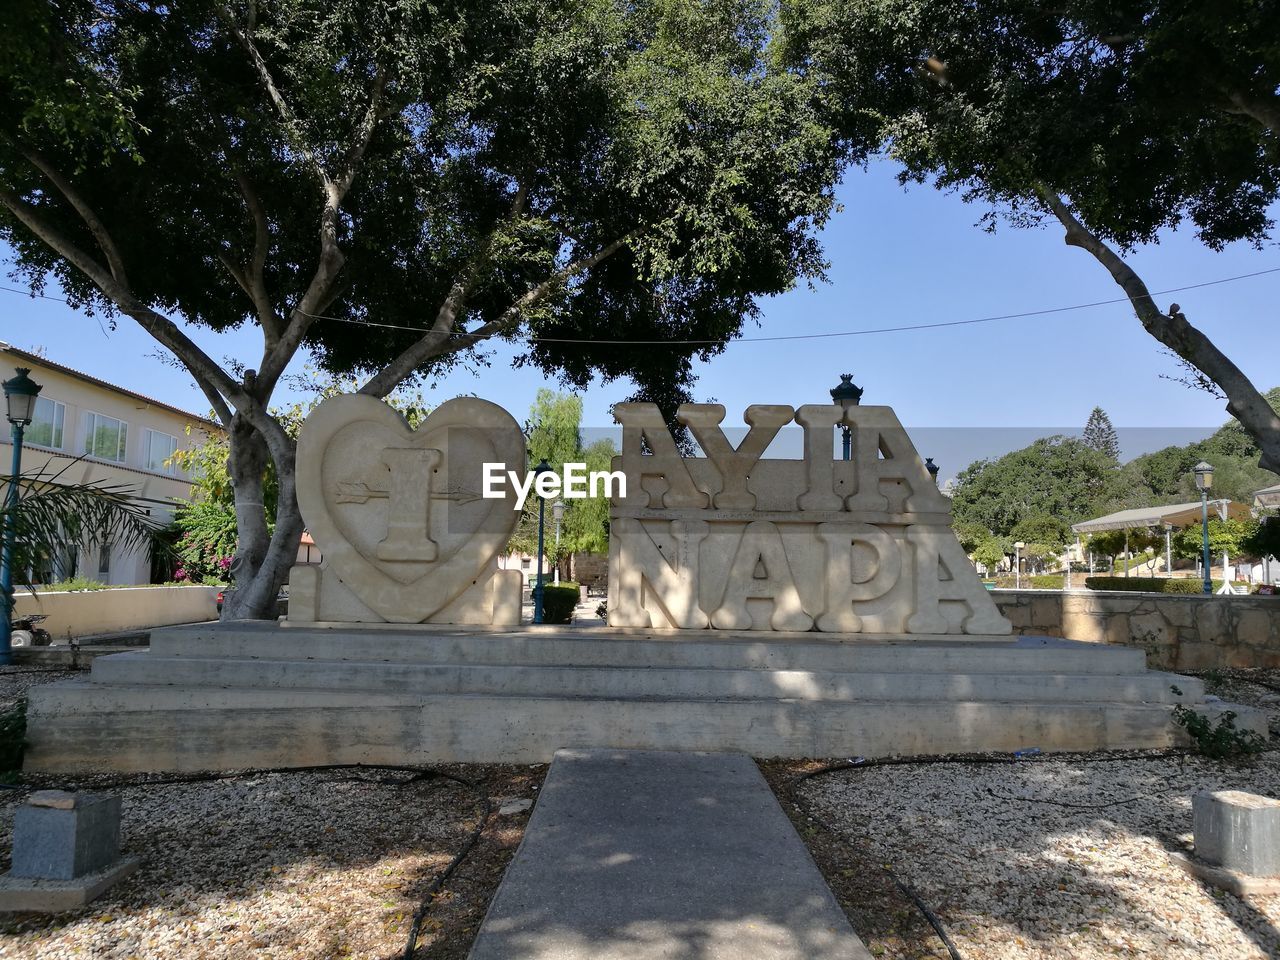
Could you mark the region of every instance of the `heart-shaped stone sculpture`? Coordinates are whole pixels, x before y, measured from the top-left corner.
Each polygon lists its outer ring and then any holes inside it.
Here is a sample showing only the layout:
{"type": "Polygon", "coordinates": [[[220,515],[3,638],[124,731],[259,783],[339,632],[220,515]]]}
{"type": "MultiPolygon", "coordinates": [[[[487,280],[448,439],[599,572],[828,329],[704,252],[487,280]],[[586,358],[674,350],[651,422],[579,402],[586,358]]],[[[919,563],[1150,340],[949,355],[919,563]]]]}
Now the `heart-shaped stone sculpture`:
{"type": "Polygon", "coordinates": [[[342,395],[323,402],[305,421],[297,447],[297,495],[302,516],[324,556],[324,564],[369,608],[390,622],[416,623],[425,621],[487,575],[496,557],[503,551],[520,517],[510,485],[502,484],[503,498],[483,498],[483,463],[501,463],[504,471],[526,469],[526,445],[519,424],[502,407],[478,398],[456,398],[441,405],[415,430],[391,407],[371,396],[342,395]]]}

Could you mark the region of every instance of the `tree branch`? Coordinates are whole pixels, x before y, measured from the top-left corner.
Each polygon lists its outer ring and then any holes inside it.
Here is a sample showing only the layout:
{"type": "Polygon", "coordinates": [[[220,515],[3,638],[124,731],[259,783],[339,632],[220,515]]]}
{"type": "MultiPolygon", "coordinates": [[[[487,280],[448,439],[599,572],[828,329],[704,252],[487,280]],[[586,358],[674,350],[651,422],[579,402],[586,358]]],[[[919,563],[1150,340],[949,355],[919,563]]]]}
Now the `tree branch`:
{"type": "Polygon", "coordinates": [[[307,159],[324,187],[331,186],[331,181],[322,163],[304,136],[301,124],[276,84],[267,64],[251,38],[237,23],[233,13],[225,3],[219,3],[218,11],[236,39],[247,53],[255,72],[279,115],[288,138],[294,147],[307,159]]]}
{"type": "Polygon", "coordinates": [[[73,207],[89,229],[99,247],[103,251],[114,279],[123,286],[129,285],[122,256],[108,230],[85,198],[40,153],[23,148],[22,153],[58,190],[73,207]]]}
{"type": "Polygon", "coordinates": [[[1228,100],[1231,104],[1230,112],[1245,114],[1274,133],[1280,134],[1280,102],[1274,96],[1269,98],[1259,97],[1237,90],[1225,91],[1228,100]]]}
{"type": "Polygon", "coordinates": [[[1042,183],[1037,189],[1048,208],[1065,228],[1065,243],[1085,250],[1103,265],[1126,294],[1138,318],[1148,333],[1215,383],[1228,398],[1227,409],[1260,445],[1262,467],[1280,474],[1280,417],[1242,371],[1201,332],[1191,325],[1176,303],[1171,305],[1167,314],[1158,309],[1145,283],[1111,248],[1080,221],[1056,192],[1042,183]]]}
{"type": "Polygon", "coordinates": [[[380,64],[376,69],[368,104],[344,160],[342,172],[336,181],[326,178],[324,182],[325,201],[322,213],[320,233],[321,249],[320,260],[304,294],[291,312],[287,326],[274,342],[268,341],[259,372],[259,386],[269,394],[298,349],[315,317],[332,299],[331,290],[345,262],[345,257],[338,243],[338,219],[341,205],[354,180],[360,163],[374,134],[382,109],[386,84],[386,71],[380,64]]]}
{"type": "Polygon", "coordinates": [[[262,404],[230,376],[172,321],[153,310],[135,296],[132,291],[51,224],[36,207],[6,189],[0,188],[0,202],[40,240],[88,277],[119,310],[132,318],[183,364],[210,401],[218,415],[229,420],[228,402],[269,439],[275,432],[287,440],[283,430],[262,404]]]}
{"type": "Polygon", "coordinates": [[[265,265],[270,245],[269,223],[262,202],[245,174],[238,169],[233,171],[241,193],[254,224],[254,246],[252,259],[244,271],[245,283],[241,284],[254,305],[260,323],[263,328],[268,349],[281,336],[280,319],[274,309],[265,285],[265,265]]]}
{"type": "Polygon", "coordinates": [[[376,68],[368,106],[356,130],[356,134],[343,162],[342,171],[339,177],[339,199],[344,198],[352,183],[357,170],[381,118],[384,104],[383,100],[387,78],[385,68],[379,63],[376,68]]]}
{"type": "Polygon", "coordinates": [[[622,248],[629,238],[623,237],[607,245],[592,255],[576,260],[557,271],[549,278],[531,289],[514,302],[497,318],[471,331],[458,333],[455,339],[450,340],[454,324],[469,291],[469,281],[461,280],[455,283],[437,315],[437,319],[428,333],[404,351],[358,391],[376,397],[385,397],[427,360],[469,349],[482,340],[508,333],[518,328],[525,310],[541,301],[575,276],[592,268],[622,248]]]}

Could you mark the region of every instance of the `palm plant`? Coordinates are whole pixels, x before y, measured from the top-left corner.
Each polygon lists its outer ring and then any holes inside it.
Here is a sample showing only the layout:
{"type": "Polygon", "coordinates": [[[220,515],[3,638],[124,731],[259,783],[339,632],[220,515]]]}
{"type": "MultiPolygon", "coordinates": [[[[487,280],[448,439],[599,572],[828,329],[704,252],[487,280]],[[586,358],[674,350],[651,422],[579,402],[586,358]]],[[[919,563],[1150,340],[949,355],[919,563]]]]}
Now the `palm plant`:
{"type": "Polygon", "coordinates": [[[32,588],[32,573],[46,558],[65,555],[69,548],[110,546],[126,550],[145,547],[156,549],[156,536],[163,525],[134,496],[133,488],[123,484],[92,484],[63,482],[62,477],[78,460],[73,460],[57,473],[0,476],[0,483],[7,494],[17,484],[18,496],[16,502],[8,495],[0,505],[0,524],[12,537],[13,549],[11,570],[14,582],[32,588]]]}

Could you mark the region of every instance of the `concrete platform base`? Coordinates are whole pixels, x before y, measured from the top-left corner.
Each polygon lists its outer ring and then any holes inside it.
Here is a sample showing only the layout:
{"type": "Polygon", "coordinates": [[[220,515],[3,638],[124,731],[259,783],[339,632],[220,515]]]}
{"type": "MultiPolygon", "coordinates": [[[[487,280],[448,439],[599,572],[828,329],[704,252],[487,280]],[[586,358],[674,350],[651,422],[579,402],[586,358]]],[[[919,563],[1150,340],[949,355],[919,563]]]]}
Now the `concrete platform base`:
{"type": "Polygon", "coordinates": [[[754,960],[870,960],[871,955],[853,930],[792,825],[751,759],[740,755],[589,750],[557,752],[520,847],[501,884],[469,954],[469,960],[694,960],[698,958],[750,958],[754,960]]]}
{"type": "Polygon", "coordinates": [[[1203,684],[1196,679],[1146,671],[1141,650],[1036,637],[935,639],[829,634],[670,634],[589,629],[524,628],[505,632],[450,627],[407,631],[286,628],[266,623],[228,623],[157,629],[149,650],[98,658],[89,676],[34,688],[29,698],[27,767],[44,771],[139,771],[227,769],[336,763],[545,762],[561,747],[739,752],[761,757],[921,754],[1012,750],[1034,747],[1047,751],[1164,747],[1177,742],[1169,711],[1175,703],[1203,706],[1203,684]]]}
{"type": "Polygon", "coordinates": [[[7,873],[0,877],[0,912],[29,912],[58,913],[83,907],[120,881],[133,874],[139,868],[140,860],[129,856],[103,870],[69,880],[52,880],[15,877],[7,873]]]}

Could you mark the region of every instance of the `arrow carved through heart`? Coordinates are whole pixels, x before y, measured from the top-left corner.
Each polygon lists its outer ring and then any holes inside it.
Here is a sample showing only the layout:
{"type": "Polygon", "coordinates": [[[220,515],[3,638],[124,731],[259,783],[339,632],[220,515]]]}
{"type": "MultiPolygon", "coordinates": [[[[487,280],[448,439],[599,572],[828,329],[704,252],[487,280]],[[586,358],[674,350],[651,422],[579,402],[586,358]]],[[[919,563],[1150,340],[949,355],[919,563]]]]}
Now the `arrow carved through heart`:
{"type": "MultiPolygon", "coordinates": [[[[335,503],[364,503],[371,499],[388,498],[389,488],[372,486],[364,482],[350,482],[338,481],[335,503]]],[[[449,500],[464,504],[482,499],[481,495],[472,490],[461,488],[454,488],[443,490],[431,490],[430,498],[449,500]]]]}

